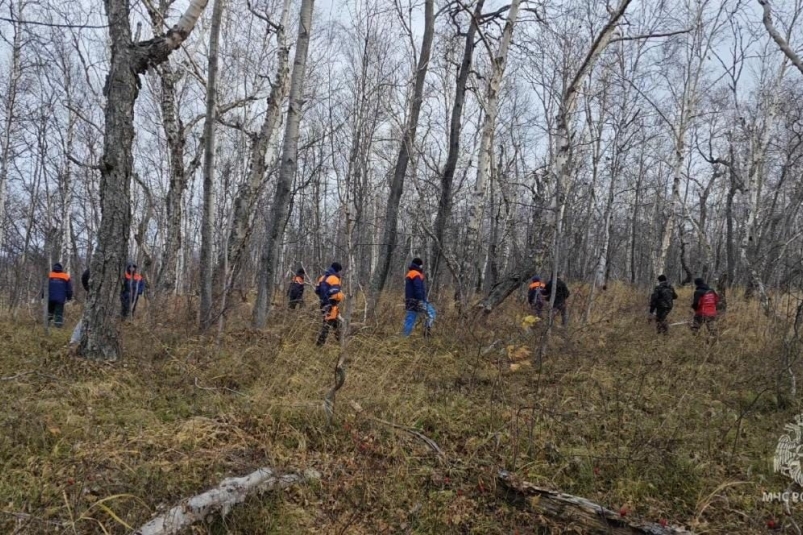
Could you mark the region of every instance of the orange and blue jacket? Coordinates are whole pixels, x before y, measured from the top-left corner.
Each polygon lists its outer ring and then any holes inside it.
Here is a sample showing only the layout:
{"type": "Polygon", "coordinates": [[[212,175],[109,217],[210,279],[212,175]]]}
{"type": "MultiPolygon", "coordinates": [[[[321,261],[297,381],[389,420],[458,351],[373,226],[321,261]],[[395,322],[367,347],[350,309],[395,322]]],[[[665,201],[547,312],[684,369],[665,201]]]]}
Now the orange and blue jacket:
{"type": "Polygon", "coordinates": [[[424,275],[421,267],[412,263],[409,267],[408,272],[405,278],[405,306],[407,310],[418,310],[421,302],[426,302],[426,286],[424,280],[424,275]]]}
{"type": "Polygon", "coordinates": [[[291,281],[288,291],[288,297],[293,301],[297,301],[303,299],[304,287],[304,277],[299,275],[295,275],[291,281]]]}
{"type": "Polygon", "coordinates": [[[73,290],[70,275],[64,272],[61,264],[55,264],[49,275],[48,284],[48,300],[51,302],[63,303],[72,299],[73,295],[73,290]]]}
{"type": "Polygon", "coordinates": [[[528,288],[528,302],[531,306],[535,304],[543,299],[542,293],[545,287],[545,284],[538,277],[534,277],[528,288]]]}
{"type": "Polygon", "coordinates": [[[318,284],[316,288],[316,293],[319,297],[321,305],[330,305],[337,306],[344,298],[341,287],[341,279],[330,267],[318,280],[318,284]]]}
{"type": "Polygon", "coordinates": [[[128,293],[140,295],[144,292],[145,286],[145,282],[142,276],[138,273],[131,273],[126,271],[121,292],[122,294],[128,293]]]}

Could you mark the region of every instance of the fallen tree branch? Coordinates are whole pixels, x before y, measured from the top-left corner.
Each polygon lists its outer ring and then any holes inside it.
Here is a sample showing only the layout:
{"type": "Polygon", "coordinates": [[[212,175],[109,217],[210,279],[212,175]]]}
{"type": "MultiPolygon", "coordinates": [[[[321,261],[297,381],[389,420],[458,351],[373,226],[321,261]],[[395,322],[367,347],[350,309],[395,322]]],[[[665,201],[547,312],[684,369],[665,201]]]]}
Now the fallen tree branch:
{"type": "MultiPolygon", "coordinates": [[[[441,458],[445,458],[445,454],[436,442],[414,428],[398,424],[366,414],[367,419],[399,430],[404,431],[421,440],[441,458]]],[[[357,413],[365,413],[364,409],[356,401],[351,400],[350,404],[357,413]]]]}
{"type": "Polygon", "coordinates": [[[665,526],[655,523],[643,523],[630,520],[611,510],[583,498],[539,487],[527,482],[517,480],[513,474],[503,470],[498,473],[498,481],[503,489],[522,497],[529,497],[528,503],[533,510],[539,514],[565,522],[570,522],[574,528],[584,533],[598,533],[622,535],[642,534],[653,535],[693,535],[682,527],[665,526]]]}
{"type": "Polygon", "coordinates": [[[131,535],[167,535],[176,534],[190,525],[203,520],[211,514],[216,513],[225,516],[235,505],[243,502],[249,495],[282,488],[320,478],[320,474],[313,470],[308,470],[303,474],[293,473],[280,475],[270,468],[261,468],[243,477],[225,479],[216,487],[196,496],[186,499],[163,514],[156,517],[135,531],[131,535]]]}
{"type": "Polygon", "coordinates": [[[422,433],[413,428],[401,425],[374,417],[370,417],[370,420],[380,423],[405,432],[421,440],[440,457],[445,458],[445,454],[437,443],[422,433]]]}
{"type": "Polygon", "coordinates": [[[23,372],[10,376],[0,377],[0,381],[5,381],[14,380],[21,377],[32,374],[37,373],[36,370],[32,370],[34,371],[23,372]]]}

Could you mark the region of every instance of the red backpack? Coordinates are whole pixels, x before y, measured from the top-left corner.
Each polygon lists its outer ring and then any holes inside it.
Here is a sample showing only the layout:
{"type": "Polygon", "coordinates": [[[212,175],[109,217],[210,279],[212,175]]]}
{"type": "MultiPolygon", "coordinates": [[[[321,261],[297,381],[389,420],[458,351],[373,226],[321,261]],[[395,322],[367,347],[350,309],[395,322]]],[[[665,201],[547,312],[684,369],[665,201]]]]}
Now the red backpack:
{"type": "Polygon", "coordinates": [[[718,296],[715,291],[709,290],[699,299],[697,312],[699,316],[708,317],[715,317],[717,314],[717,310],[718,296]]]}

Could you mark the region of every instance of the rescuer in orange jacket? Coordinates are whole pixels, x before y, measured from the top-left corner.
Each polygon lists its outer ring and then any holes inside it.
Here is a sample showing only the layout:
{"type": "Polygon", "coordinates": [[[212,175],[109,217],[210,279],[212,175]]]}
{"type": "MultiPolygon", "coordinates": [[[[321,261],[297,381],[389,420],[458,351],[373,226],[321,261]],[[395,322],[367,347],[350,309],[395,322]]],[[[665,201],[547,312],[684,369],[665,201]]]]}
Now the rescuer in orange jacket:
{"type": "Polygon", "coordinates": [[[542,317],[543,312],[544,298],[542,293],[546,285],[541,281],[540,277],[536,275],[532,279],[528,289],[528,302],[538,317],[542,317]]]}
{"type": "Polygon", "coordinates": [[[319,297],[323,321],[322,329],[317,340],[316,345],[321,346],[325,344],[330,329],[334,329],[336,339],[340,340],[339,323],[339,307],[344,298],[341,287],[341,279],[340,274],[342,270],[341,264],[337,262],[333,262],[330,266],[318,280],[315,292],[319,297]]]}
{"type": "Polygon", "coordinates": [[[70,275],[63,271],[63,267],[60,263],[56,263],[52,267],[48,280],[48,322],[53,322],[55,327],[62,328],[64,321],[64,306],[66,302],[72,300],[73,296],[73,290],[70,275]]]}
{"type": "Polygon", "coordinates": [[[294,309],[303,304],[303,298],[305,279],[305,271],[303,268],[299,268],[291,281],[288,291],[289,308],[294,309]]]}
{"type": "Polygon", "coordinates": [[[404,337],[410,336],[420,313],[424,318],[424,336],[427,337],[431,335],[431,330],[435,317],[435,312],[434,308],[428,301],[424,274],[423,271],[423,260],[419,258],[414,258],[409,266],[408,271],[405,277],[405,306],[406,312],[403,330],[404,337]]]}
{"type": "Polygon", "coordinates": [[[126,269],[121,290],[121,314],[123,318],[127,318],[130,313],[132,315],[140,295],[144,292],[145,286],[145,282],[141,274],[137,273],[137,265],[133,263],[129,263],[126,269]]]}

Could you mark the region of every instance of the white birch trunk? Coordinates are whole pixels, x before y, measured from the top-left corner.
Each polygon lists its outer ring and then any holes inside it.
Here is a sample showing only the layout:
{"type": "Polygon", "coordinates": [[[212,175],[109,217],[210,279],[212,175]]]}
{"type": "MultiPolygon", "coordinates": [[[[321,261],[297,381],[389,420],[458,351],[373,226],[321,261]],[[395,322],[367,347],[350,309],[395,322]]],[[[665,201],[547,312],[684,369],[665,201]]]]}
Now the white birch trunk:
{"type": "MultiPolygon", "coordinates": [[[[484,116],[481,131],[477,176],[472,193],[468,213],[468,221],[466,238],[468,254],[474,258],[472,267],[473,275],[464,271],[461,282],[472,285],[481,269],[479,236],[488,181],[491,172],[494,130],[498,106],[499,93],[506,65],[507,56],[519,10],[520,0],[512,0],[509,9],[508,16],[497,51],[492,59],[491,74],[485,89],[484,116]]],[[[465,306],[472,289],[468,286],[461,295],[465,306]]]]}
{"type": "MultiPolygon", "coordinates": [[[[580,67],[564,92],[558,116],[556,120],[556,140],[557,150],[553,164],[553,173],[555,177],[555,190],[550,206],[553,219],[552,279],[551,292],[548,309],[551,311],[554,306],[561,260],[560,251],[562,232],[562,226],[566,205],[564,190],[570,179],[569,161],[571,145],[571,117],[576,108],[578,92],[584,81],[609,43],[620,20],[632,0],[620,0],[619,4],[602,30],[593,43],[580,67]]],[[[546,336],[543,337],[536,358],[540,360],[544,353],[553,323],[553,314],[550,313],[546,336]]]]}
{"type": "Polygon", "coordinates": [[[258,293],[253,314],[253,327],[262,329],[266,324],[275,283],[275,276],[278,266],[279,251],[290,206],[291,187],[297,167],[299,128],[302,115],[303,97],[307,58],[312,26],[312,19],[314,7],[314,0],[302,0],[293,69],[291,79],[285,136],[283,143],[279,175],[268,225],[268,234],[262,253],[262,265],[260,271],[258,293]]]}
{"type": "Polygon", "coordinates": [[[225,479],[216,487],[196,496],[186,499],[163,514],[156,517],[134,531],[132,535],[172,535],[180,532],[195,523],[203,521],[211,514],[227,515],[234,506],[243,502],[251,495],[271,490],[284,488],[310,480],[321,478],[317,472],[310,470],[303,474],[278,474],[270,468],[261,468],[243,477],[225,479]]]}
{"type": "Polygon", "coordinates": [[[289,65],[289,48],[286,37],[286,27],[288,23],[291,0],[284,0],[282,9],[281,20],[276,31],[277,49],[277,65],[275,78],[267,102],[267,110],[259,132],[251,139],[252,145],[249,158],[248,178],[238,192],[234,204],[234,214],[226,252],[230,271],[229,280],[226,285],[226,293],[230,292],[239,274],[245,250],[248,246],[253,229],[256,204],[263,187],[267,171],[275,162],[275,140],[282,122],[282,106],[287,96],[290,76],[289,65]]]}
{"type": "Polygon", "coordinates": [[[202,331],[207,330],[213,322],[212,311],[214,260],[215,191],[215,149],[216,137],[218,51],[221,23],[225,0],[215,0],[212,16],[209,44],[208,72],[204,134],[205,143],[203,173],[203,217],[201,231],[200,273],[201,281],[200,310],[200,327],[202,331]]]}
{"type": "MultiPolygon", "coordinates": [[[[4,235],[9,169],[9,161],[11,153],[12,128],[16,119],[16,106],[18,87],[21,75],[21,65],[22,33],[21,24],[15,23],[13,27],[13,36],[11,56],[11,70],[9,74],[8,90],[3,103],[5,117],[0,144],[0,252],[4,244],[4,235]]],[[[20,9],[16,16],[23,16],[20,9]]]]}

